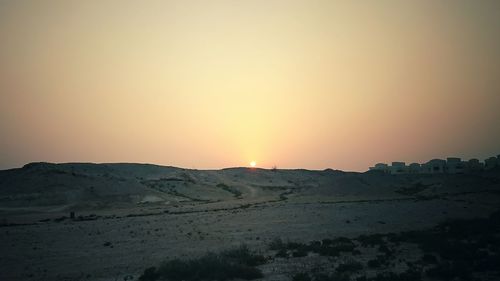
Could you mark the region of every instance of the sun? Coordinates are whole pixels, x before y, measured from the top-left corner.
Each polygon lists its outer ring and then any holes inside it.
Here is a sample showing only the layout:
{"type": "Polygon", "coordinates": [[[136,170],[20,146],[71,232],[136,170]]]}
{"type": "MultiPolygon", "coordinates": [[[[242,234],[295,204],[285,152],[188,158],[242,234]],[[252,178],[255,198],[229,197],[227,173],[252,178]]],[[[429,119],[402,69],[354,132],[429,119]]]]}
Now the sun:
{"type": "Polygon", "coordinates": [[[257,164],[255,161],[251,161],[250,164],[251,167],[256,167],[256,163],[257,164]]]}

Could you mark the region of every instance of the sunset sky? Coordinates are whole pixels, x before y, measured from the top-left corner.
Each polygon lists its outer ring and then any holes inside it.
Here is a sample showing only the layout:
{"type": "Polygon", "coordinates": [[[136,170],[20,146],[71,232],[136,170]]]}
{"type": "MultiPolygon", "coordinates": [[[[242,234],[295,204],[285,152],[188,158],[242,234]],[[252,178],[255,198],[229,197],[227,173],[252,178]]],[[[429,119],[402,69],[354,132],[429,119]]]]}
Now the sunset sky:
{"type": "Polygon", "coordinates": [[[500,153],[500,1],[332,1],[223,0],[135,1],[0,1],[0,169],[18,167],[30,162],[136,162],[204,169],[249,165],[252,160],[262,167],[323,169],[328,168],[363,171],[375,163],[396,161],[417,162],[450,156],[483,158],[500,153]]]}

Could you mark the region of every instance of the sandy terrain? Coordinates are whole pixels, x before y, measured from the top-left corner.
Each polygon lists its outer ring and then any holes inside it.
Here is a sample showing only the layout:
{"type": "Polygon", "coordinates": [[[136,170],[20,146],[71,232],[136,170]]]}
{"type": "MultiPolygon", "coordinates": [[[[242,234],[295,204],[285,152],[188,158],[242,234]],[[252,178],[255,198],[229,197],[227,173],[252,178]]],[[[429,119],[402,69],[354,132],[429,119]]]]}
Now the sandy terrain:
{"type": "MultiPolygon", "coordinates": [[[[375,173],[346,173],[338,171],[270,170],[239,168],[211,171],[186,170],[177,168],[132,164],[52,164],[40,163],[28,165],[21,169],[0,171],[0,280],[134,280],[147,268],[174,257],[196,257],[208,251],[218,251],[244,244],[263,253],[268,253],[268,244],[275,238],[304,242],[338,236],[355,237],[361,234],[386,233],[431,227],[448,219],[486,217],[500,207],[500,173],[496,171],[472,175],[406,175],[394,176],[375,173]],[[70,212],[75,212],[75,218],[70,218],[70,212]]],[[[297,266],[289,266],[294,262],[302,264],[300,260],[291,261],[276,259],[261,267],[266,280],[289,280],[297,266]]]]}

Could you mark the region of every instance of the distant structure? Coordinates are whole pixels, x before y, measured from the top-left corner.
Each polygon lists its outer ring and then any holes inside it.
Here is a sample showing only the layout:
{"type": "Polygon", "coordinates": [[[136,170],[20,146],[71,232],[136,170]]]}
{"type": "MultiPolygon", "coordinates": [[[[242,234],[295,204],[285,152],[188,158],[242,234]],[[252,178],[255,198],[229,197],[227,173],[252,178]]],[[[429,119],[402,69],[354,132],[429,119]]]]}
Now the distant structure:
{"type": "Polygon", "coordinates": [[[422,164],[416,163],[412,163],[406,166],[405,162],[394,162],[390,165],[383,163],[378,163],[368,169],[375,171],[381,171],[390,174],[441,174],[445,173],[452,174],[461,174],[475,172],[485,170],[489,170],[500,167],[500,154],[495,157],[490,157],[481,162],[477,159],[471,159],[467,161],[462,161],[462,159],[457,157],[449,157],[445,160],[441,159],[434,159],[422,164]]]}
{"type": "Polygon", "coordinates": [[[376,166],[369,168],[372,169],[382,171],[388,173],[390,172],[389,167],[389,165],[384,163],[378,163],[376,164],[374,165],[376,166]]]}
{"type": "Polygon", "coordinates": [[[417,163],[411,163],[408,167],[408,172],[412,174],[417,174],[421,172],[422,166],[421,164],[417,163]]]}
{"type": "Polygon", "coordinates": [[[498,157],[491,157],[486,159],[484,164],[484,168],[488,170],[488,169],[492,169],[499,166],[500,162],[500,155],[496,156],[498,157]]]}
{"type": "Polygon", "coordinates": [[[405,162],[392,162],[392,164],[389,169],[391,174],[402,174],[407,173],[407,168],[405,164],[405,162]]]}

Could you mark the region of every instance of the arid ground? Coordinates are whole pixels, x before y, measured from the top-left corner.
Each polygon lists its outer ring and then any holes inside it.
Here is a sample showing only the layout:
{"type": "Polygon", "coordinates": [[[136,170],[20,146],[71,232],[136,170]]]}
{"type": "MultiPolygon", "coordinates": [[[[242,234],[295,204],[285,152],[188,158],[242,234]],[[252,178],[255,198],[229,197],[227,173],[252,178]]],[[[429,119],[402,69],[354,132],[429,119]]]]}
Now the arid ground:
{"type": "MultiPolygon", "coordinates": [[[[438,225],[459,219],[467,219],[474,223],[492,224],[486,218],[500,209],[500,172],[495,170],[462,175],[391,175],[375,172],[353,173],[331,170],[324,171],[234,168],[219,170],[192,170],[141,164],[63,164],[33,163],[19,169],[0,171],[0,280],[137,280],[146,269],[172,259],[189,260],[202,256],[208,252],[218,252],[246,245],[253,252],[265,257],[265,261],[256,265],[265,280],[321,280],[313,274],[342,274],[342,280],[373,280],[381,272],[403,273],[414,268],[420,270],[422,280],[448,280],[429,271],[434,265],[447,261],[445,255],[436,248],[433,259],[428,256],[434,252],[422,246],[422,240],[400,239],[394,234],[414,231],[426,233],[438,225]],[[337,241],[349,245],[333,253],[329,252],[337,241]],[[350,268],[342,264],[358,264],[350,268]]],[[[474,269],[467,276],[481,280],[499,280],[498,269],[486,266],[483,270],[474,269]]],[[[498,258],[498,232],[496,228],[484,246],[487,257],[498,258]]]]}

